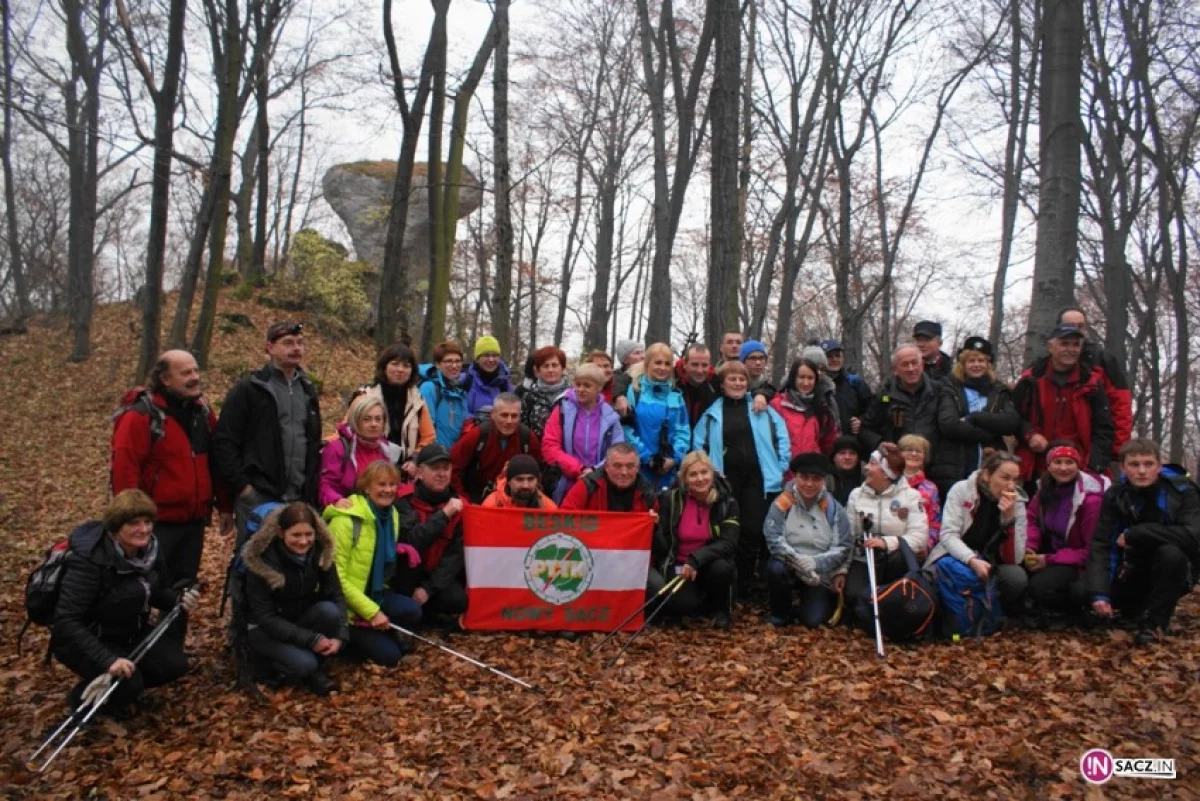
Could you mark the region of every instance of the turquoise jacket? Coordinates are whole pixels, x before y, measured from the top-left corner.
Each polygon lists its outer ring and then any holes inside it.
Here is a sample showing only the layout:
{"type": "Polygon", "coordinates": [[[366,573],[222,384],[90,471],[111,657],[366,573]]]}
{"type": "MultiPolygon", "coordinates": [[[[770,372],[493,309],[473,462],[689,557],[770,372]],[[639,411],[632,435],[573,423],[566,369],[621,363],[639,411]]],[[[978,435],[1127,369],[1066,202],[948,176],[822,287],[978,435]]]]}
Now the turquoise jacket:
{"type": "MultiPolygon", "coordinates": [[[[765,493],[779,493],[783,486],[783,476],[787,471],[791,456],[790,441],[785,421],[774,409],[767,407],[765,411],[757,413],[749,409],[749,417],[758,461],[761,469],[763,488],[765,493]]],[[[702,415],[695,428],[693,435],[693,449],[706,451],[718,472],[724,473],[723,410],[724,397],[717,399],[702,415]]]]}

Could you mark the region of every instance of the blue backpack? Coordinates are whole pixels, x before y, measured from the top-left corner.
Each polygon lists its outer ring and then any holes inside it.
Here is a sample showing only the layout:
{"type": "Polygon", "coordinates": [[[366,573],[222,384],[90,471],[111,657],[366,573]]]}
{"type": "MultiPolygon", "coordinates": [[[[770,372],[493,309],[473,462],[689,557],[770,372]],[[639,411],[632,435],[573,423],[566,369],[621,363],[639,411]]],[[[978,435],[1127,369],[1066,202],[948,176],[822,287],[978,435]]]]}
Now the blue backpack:
{"type": "Polygon", "coordinates": [[[994,576],[986,582],[980,580],[970,567],[952,556],[947,555],[936,562],[934,566],[942,616],[942,631],[945,636],[989,636],[996,633],[1003,627],[1004,617],[994,576]]]}

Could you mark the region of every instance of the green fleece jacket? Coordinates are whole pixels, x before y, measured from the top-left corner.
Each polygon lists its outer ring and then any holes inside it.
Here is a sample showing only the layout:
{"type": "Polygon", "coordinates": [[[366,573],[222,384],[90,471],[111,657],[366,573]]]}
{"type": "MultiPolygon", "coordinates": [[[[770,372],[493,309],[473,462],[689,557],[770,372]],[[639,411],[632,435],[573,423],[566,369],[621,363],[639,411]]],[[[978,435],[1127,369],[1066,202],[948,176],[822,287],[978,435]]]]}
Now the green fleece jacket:
{"type": "MultiPolygon", "coordinates": [[[[375,518],[368,500],[362,495],[356,493],[350,496],[353,505],[348,509],[342,509],[332,505],[326,507],[323,516],[335,541],[335,565],[345,598],[351,624],[357,618],[367,621],[371,620],[381,607],[366,594],[370,577],[375,548],[376,535],[375,518]],[[354,543],[354,522],[357,518],[361,523],[358,539],[354,543]]],[[[399,540],[400,525],[399,514],[393,504],[391,511],[394,529],[399,540]]]]}

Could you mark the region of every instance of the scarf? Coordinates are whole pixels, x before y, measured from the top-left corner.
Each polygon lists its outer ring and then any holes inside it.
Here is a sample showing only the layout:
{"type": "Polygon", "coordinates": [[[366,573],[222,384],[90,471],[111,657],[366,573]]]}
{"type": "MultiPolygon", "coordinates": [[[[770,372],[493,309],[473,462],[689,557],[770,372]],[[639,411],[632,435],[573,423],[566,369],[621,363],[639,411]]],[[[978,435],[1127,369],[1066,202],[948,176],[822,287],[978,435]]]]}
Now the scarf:
{"type": "Polygon", "coordinates": [[[558,382],[551,384],[545,382],[540,377],[535,381],[534,389],[538,392],[555,398],[566,390],[568,386],[568,381],[565,374],[558,382]]]}
{"type": "Polygon", "coordinates": [[[388,439],[401,447],[405,447],[403,432],[404,420],[407,408],[409,385],[394,385],[384,382],[380,386],[382,397],[387,410],[389,427],[388,434],[388,439]]]}
{"type": "Polygon", "coordinates": [[[802,394],[797,390],[793,388],[789,388],[785,393],[788,403],[804,413],[811,413],[815,411],[815,393],[802,394]]]}
{"type": "Polygon", "coordinates": [[[396,559],[396,531],[394,526],[391,506],[381,509],[369,500],[368,505],[373,513],[376,533],[375,545],[367,591],[368,596],[377,602],[383,598],[387,581],[393,571],[396,559]]]}
{"type": "Polygon", "coordinates": [[[151,536],[148,545],[137,555],[131,557],[126,555],[124,550],[115,538],[110,532],[105,532],[114,553],[114,564],[118,573],[134,573],[142,588],[144,594],[143,611],[148,610],[151,591],[151,585],[149,574],[153,568],[158,556],[158,543],[157,538],[151,536]]]}

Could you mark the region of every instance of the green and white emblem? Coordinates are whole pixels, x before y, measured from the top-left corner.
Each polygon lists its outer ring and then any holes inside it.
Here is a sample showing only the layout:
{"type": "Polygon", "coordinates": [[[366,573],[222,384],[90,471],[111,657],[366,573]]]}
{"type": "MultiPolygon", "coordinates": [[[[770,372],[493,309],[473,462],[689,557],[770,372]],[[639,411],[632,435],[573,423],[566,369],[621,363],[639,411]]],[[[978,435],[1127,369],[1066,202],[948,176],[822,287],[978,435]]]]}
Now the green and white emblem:
{"type": "Polygon", "coordinates": [[[594,574],[594,558],[590,551],[579,539],[564,533],[554,533],[541,538],[530,547],[524,559],[524,575],[527,586],[541,600],[556,605],[562,605],[574,601],[590,588],[594,574]]]}

